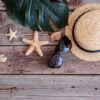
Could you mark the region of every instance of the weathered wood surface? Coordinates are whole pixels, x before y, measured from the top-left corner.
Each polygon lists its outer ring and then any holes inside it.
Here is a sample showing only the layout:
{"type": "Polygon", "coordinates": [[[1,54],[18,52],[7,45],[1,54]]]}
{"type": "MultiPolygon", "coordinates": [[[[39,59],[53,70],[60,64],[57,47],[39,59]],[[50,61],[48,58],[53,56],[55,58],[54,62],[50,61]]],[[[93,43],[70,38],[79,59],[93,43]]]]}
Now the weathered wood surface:
{"type": "MultiPolygon", "coordinates": [[[[25,57],[25,51],[27,48],[23,42],[22,43],[22,38],[26,38],[30,39],[34,36],[33,35],[32,31],[27,28],[24,27],[18,24],[17,24],[8,17],[5,12],[1,11],[0,14],[0,54],[5,54],[7,57],[8,58],[6,63],[0,63],[0,74],[100,74],[100,62],[88,62],[80,60],[70,53],[66,54],[64,58],[64,64],[61,69],[50,69],[47,64],[50,57],[53,52],[54,47],[57,42],[51,42],[50,40],[50,36],[46,33],[40,33],[39,38],[40,36],[40,40],[49,40],[50,42],[49,44],[43,47],[44,57],[41,58],[39,57],[34,53],[33,52],[31,56],[25,57]],[[9,28],[12,28],[14,30],[18,30],[18,34],[17,34],[19,38],[11,42],[9,42],[7,37],[5,35],[8,31],[9,28]]],[[[71,6],[75,4],[76,6],[75,1],[72,0],[70,4],[71,6]]],[[[78,4],[81,2],[76,2],[78,4]]],[[[1,2],[0,4],[2,4],[1,2]]]]}
{"type": "MultiPolygon", "coordinates": [[[[69,5],[70,10],[73,10],[82,5],[88,3],[100,3],[100,0],[67,0],[69,5]]],[[[0,1],[0,11],[5,11],[6,10],[4,5],[1,1],[1,0],[0,1]]]]}
{"type": "Polygon", "coordinates": [[[47,63],[48,65],[48,61],[50,57],[53,52],[53,48],[55,47],[51,46],[47,46],[43,47],[44,55],[44,57],[39,57],[34,53],[33,53],[29,56],[25,57],[25,51],[27,48],[27,46],[3,46],[1,47],[0,48],[0,52],[1,54],[5,54],[6,55],[8,59],[6,63],[0,63],[0,74],[100,74],[100,62],[88,62],[80,60],[74,56],[70,53],[66,54],[64,57],[64,62],[65,62],[62,67],[63,68],[58,69],[54,69],[48,68],[47,63]]]}
{"type": "Polygon", "coordinates": [[[100,77],[98,76],[86,76],[88,77],[82,76],[48,76],[44,76],[40,75],[36,76],[31,75],[27,76],[14,76],[16,75],[10,76],[12,75],[6,76],[2,76],[1,74],[0,79],[0,98],[3,98],[1,100],[100,100],[100,77]]]}
{"type": "Polygon", "coordinates": [[[100,0],[69,0],[69,6],[71,10],[73,10],[77,8],[82,5],[89,3],[100,3],[100,0]]]}
{"type": "MultiPolygon", "coordinates": [[[[65,62],[61,69],[52,69],[48,68],[47,64],[50,57],[57,42],[51,42],[50,40],[50,36],[46,33],[40,34],[39,36],[40,40],[49,40],[50,42],[49,44],[43,47],[44,57],[39,57],[34,53],[33,53],[29,56],[25,57],[25,51],[28,47],[22,42],[22,38],[26,38],[30,39],[34,36],[31,30],[15,23],[14,21],[10,20],[8,16],[5,14],[5,10],[4,6],[0,0],[0,54],[5,54],[8,58],[6,63],[0,63],[0,100],[100,100],[100,62],[88,62],[80,60],[70,53],[64,55],[64,62],[65,62]],[[18,29],[18,33],[17,35],[19,38],[11,42],[9,42],[7,37],[5,37],[5,35],[8,31],[9,28],[12,28],[14,30],[18,29]]],[[[100,2],[100,0],[69,0],[69,6],[71,11],[72,11],[78,7],[88,2],[100,2]]]]}

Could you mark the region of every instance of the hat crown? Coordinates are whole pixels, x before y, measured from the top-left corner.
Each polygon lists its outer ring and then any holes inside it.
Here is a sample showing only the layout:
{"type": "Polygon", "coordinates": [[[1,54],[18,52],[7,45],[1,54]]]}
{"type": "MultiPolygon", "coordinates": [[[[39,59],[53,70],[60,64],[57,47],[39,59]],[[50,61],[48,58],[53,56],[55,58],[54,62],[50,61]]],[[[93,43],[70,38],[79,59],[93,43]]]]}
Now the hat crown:
{"type": "Polygon", "coordinates": [[[84,48],[90,50],[100,50],[100,10],[93,10],[91,11],[86,13],[82,16],[80,17],[75,26],[75,28],[74,32],[77,43],[84,48]]]}

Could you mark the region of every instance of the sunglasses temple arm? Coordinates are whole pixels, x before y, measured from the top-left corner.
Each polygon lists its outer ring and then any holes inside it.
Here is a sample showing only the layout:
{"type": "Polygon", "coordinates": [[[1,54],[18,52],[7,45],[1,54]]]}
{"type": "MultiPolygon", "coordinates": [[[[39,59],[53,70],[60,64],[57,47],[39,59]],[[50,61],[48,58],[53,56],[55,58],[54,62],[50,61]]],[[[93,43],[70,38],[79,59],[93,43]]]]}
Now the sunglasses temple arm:
{"type": "Polygon", "coordinates": [[[59,42],[55,49],[53,54],[49,62],[48,66],[51,68],[60,68],[62,66],[63,62],[63,55],[68,52],[71,48],[72,44],[71,46],[71,41],[65,36],[61,37],[61,38],[59,42]]]}

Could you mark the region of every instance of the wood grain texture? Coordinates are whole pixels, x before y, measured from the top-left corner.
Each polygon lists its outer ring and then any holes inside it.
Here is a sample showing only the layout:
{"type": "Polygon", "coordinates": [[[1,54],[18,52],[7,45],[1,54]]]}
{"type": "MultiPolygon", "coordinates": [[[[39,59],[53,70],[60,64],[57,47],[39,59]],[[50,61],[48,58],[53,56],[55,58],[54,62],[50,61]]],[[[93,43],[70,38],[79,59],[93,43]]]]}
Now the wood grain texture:
{"type": "MultiPolygon", "coordinates": [[[[38,57],[35,53],[31,53],[33,54],[25,58],[25,52],[27,48],[27,46],[22,42],[22,38],[32,39],[33,35],[32,31],[29,29],[18,24],[17,24],[8,17],[5,12],[1,11],[0,14],[0,54],[5,54],[7,57],[8,58],[6,63],[0,63],[0,74],[61,74],[59,75],[64,74],[100,74],[100,62],[87,62],[80,60],[70,53],[66,54],[65,53],[64,59],[64,63],[61,69],[52,69],[48,68],[48,62],[53,52],[54,48],[57,43],[58,42],[51,42],[50,39],[50,35],[44,32],[40,33],[39,36],[40,40],[49,40],[50,42],[49,44],[43,47],[44,57],[42,58],[38,57]],[[9,42],[7,37],[4,35],[8,32],[9,28],[12,28],[14,30],[18,30],[17,36],[19,37],[19,38],[11,42],[9,42]]],[[[71,1],[72,3],[70,4],[74,4],[77,5],[75,3],[71,1]]]]}
{"type": "Polygon", "coordinates": [[[100,98],[100,76],[86,76],[88,77],[82,76],[45,76],[39,75],[34,76],[28,75],[30,76],[15,76],[17,75],[9,76],[2,76],[1,74],[0,79],[0,98],[3,98],[0,100],[99,100],[100,98]]]}
{"type": "MultiPolygon", "coordinates": [[[[73,10],[75,5],[76,5],[80,4],[80,0],[67,0],[69,5],[70,10],[73,10]]],[[[6,10],[5,6],[2,2],[2,0],[0,0],[0,11],[5,11],[6,10]]]]}
{"type": "Polygon", "coordinates": [[[88,3],[100,3],[100,0],[69,0],[69,6],[71,10],[73,10],[79,7],[80,6],[81,6],[88,3]]]}
{"type": "Polygon", "coordinates": [[[31,97],[32,96],[28,97],[26,96],[24,97],[7,97],[9,98],[4,97],[6,98],[2,97],[1,96],[0,100],[100,100],[100,97],[52,97],[40,96],[42,97],[37,96],[31,97]]]}
{"type": "MultiPolygon", "coordinates": [[[[100,3],[100,0],[67,0],[69,5],[70,10],[74,10],[75,9],[81,5],[88,3],[100,3]]],[[[0,11],[5,11],[6,10],[4,5],[1,0],[0,1],[0,11]]]]}
{"type": "Polygon", "coordinates": [[[33,53],[29,56],[26,57],[25,54],[25,52],[27,48],[27,46],[3,46],[1,47],[0,48],[0,54],[5,54],[7,57],[8,58],[6,63],[0,63],[0,74],[22,74],[20,75],[25,74],[60,74],[58,75],[65,74],[100,74],[100,62],[88,62],[81,60],[80,60],[74,56],[70,53],[64,55],[64,63],[62,67],[63,68],[58,69],[54,69],[48,68],[48,62],[50,58],[52,53],[53,53],[54,46],[46,46],[42,48],[44,53],[44,57],[39,57],[34,53],[33,53]]]}
{"type": "Polygon", "coordinates": [[[11,76],[0,76],[0,98],[4,98],[2,100],[36,100],[99,100],[100,96],[100,76],[86,76],[88,77],[82,76],[44,76],[40,75],[32,76],[33,75],[25,76],[18,76],[15,75],[11,76]]]}
{"type": "MultiPolygon", "coordinates": [[[[27,46],[22,42],[22,38],[26,38],[30,39],[34,36],[33,35],[32,31],[22,26],[17,24],[8,17],[5,13],[5,8],[1,1],[1,0],[0,1],[0,54],[5,54],[8,58],[6,63],[0,63],[0,100],[100,100],[100,62],[88,62],[80,60],[70,53],[64,55],[64,64],[61,69],[52,69],[48,68],[47,64],[49,59],[52,54],[54,49],[57,42],[51,42],[50,40],[50,36],[46,33],[43,32],[39,34],[40,41],[41,40],[48,40],[50,41],[49,45],[47,45],[42,48],[44,53],[44,57],[39,57],[34,53],[33,53],[29,56],[25,57],[25,52],[27,48],[27,46]],[[6,38],[5,35],[8,31],[9,28],[11,28],[14,30],[18,29],[18,34],[16,35],[20,38],[9,43],[7,36],[6,38]]],[[[100,2],[100,0],[68,0],[70,9],[72,11],[78,7],[86,3],[91,2],[100,2]]]]}

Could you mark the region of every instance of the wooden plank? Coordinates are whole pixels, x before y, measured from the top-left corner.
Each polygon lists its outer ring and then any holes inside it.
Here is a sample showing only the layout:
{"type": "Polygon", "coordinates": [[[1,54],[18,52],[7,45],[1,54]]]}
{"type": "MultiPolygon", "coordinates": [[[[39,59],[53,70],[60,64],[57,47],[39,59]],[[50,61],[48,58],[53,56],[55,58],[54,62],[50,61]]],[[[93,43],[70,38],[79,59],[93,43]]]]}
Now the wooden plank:
{"type": "MultiPolygon", "coordinates": [[[[79,1],[83,2],[84,3],[100,3],[100,0],[78,0],[79,1]]],[[[77,0],[76,0],[76,1],[77,1],[77,0]]]]}
{"type": "MultiPolygon", "coordinates": [[[[0,11],[5,11],[6,9],[4,4],[3,4],[1,0],[0,1],[0,11]]],[[[73,8],[73,7],[72,3],[74,2],[69,2],[72,0],[67,0],[69,4],[70,10],[74,9],[73,8]]],[[[76,1],[77,1],[78,0],[76,0],[76,1]]]]}
{"type": "Polygon", "coordinates": [[[41,75],[31,76],[32,75],[25,76],[7,75],[2,76],[1,74],[0,78],[1,82],[0,83],[0,98],[1,96],[2,100],[6,100],[6,98],[10,100],[99,100],[100,98],[100,76],[56,76],[58,75],[52,76],[39,76],[41,75]]]}
{"type": "Polygon", "coordinates": [[[70,9],[74,10],[75,9],[82,5],[89,3],[100,3],[100,0],[69,0],[69,5],[70,9]]]}
{"type": "Polygon", "coordinates": [[[27,46],[3,46],[1,47],[0,48],[0,54],[4,54],[6,55],[8,59],[6,63],[0,63],[0,74],[60,74],[58,75],[67,74],[100,74],[100,62],[88,62],[81,60],[80,60],[74,56],[70,53],[64,55],[64,63],[62,67],[63,68],[58,69],[54,69],[48,68],[48,63],[49,59],[51,56],[53,52],[54,46],[45,46],[43,47],[44,57],[39,57],[34,53],[33,53],[29,56],[26,57],[25,55],[25,51],[27,48],[27,46]]]}
{"type": "MultiPolygon", "coordinates": [[[[70,10],[74,10],[75,9],[79,6],[87,3],[100,3],[100,0],[67,0],[69,5],[70,10]]],[[[1,0],[0,1],[0,11],[5,11],[6,10],[4,5],[1,0]]]]}
{"type": "MultiPolygon", "coordinates": [[[[10,97],[10,100],[100,100],[99,97],[40,97],[36,96],[38,97],[35,97],[31,98],[33,97],[27,98],[28,97],[23,98],[19,97],[21,98],[15,98],[17,99],[13,98],[11,99],[10,97]]],[[[1,100],[9,100],[9,98],[1,98],[1,100]]]]}
{"type": "MultiPolygon", "coordinates": [[[[4,63],[0,65],[0,70],[1,68],[0,74],[100,74],[100,68],[99,70],[100,62],[98,62],[92,63],[83,61],[78,59],[71,54],[70,53],[66,55],[64,61],[65,59],[65,64],[64,64],[62,69],[58,69],[54,70],[48,68],[47,63],[47,62],[51,55],[53,51],[53,46],[50,46],[57,44],[54,42],[49,42],[51,43],[49,45],[44,47],[44,50],[45,54],[44,58],[40,58],[35,55],[34,54],[28,57],[23,56],[23,53],[22,52],[26,50],[26,47],[24,43],[23,45],[22,38],[33,38],[32,31],[17,24],[13,21],[9,19],[5,13],[0,13],[0,45],[3,45],[1,46],[0,47],[0,51],[1,55],[3,53],[8,56],[8,60],[7,63],[4,63]],[[18,29],[18,33],[19,39],[16,40],[11,42],[8,41],[8,38],[5,37],[5,35],[7,32],[9,27],[12,27],[14,31],[15,30],[18,29]],[[1,47],[4,46],[7,45],[12,46],[10,47],[1,47]],[[15,46],[16,44],[17,46],[17,47],[15,46]],[[19,63],[19,65],[16,64],[19,63]],[[35,66],[32,65],[36,64],[35,65],[35,66]],[[38,60],[39,62],[36,61],[38,60]],[[27,67],[24,66],[26,65],[27,67]],[[20,55],[21,53],[22,55],[20,55]],[[30,63],[27,63],[28,62],[30,63]],[[41,67],[42,66],[44,67],[41,67]]],[[[40,37],[41,40],[48,40],[50,41],[50,36],[46,33],[42,34],[42,32],[39,37],[40,37]]]]}
{"type": "MultiPolygon", "coordinates": [[[[77,2],[80,0],[67,0],[69,4],[70,10],[74,9],[73,8],[73,7],[76,3],[76,5],[80,3],[77,2]],[[74,4],[74,5],[73,5],[73,4],[74,4]]],[[[6,10],[4,4],[3,5],[2,0],[0,0],[0,11],[5,11],[6,10]]]]}
{"type": "MultiPolygon", "coordinates": [[[[67,0],[69,5],[70,10],[74,10],[75,9],[81,5],[88,3],[100,3],[100,0],[67,0]]],[[[0,11],[5,11],[6,10],[4,5],[1,0],[0,1],[0,11]]]]}
{"type": "MultiPolygon", "coordinates": [[[[17,99],[12,98],[12,99],[10,97],[10,100],[96,100],[100,100],[99,97],[79,97],[81,98],[77,97],[67,97],[69,98],[65,97],[37,97],[31,98],[33,97],[29,98],[25,98],[27,99],[23,98],[15,98],[17,99]]],[[[8,98],[4,99],[5,98],[1,98],[1,100],[9,100],[8,98]]]]}
{"type": "Polygon", "coordinates": [[[97,96],[91,97],[50,97],[42,96],[38,96],[30,97],[32,96],[28,97],[26,96],[24,97],[11,97],[5,98],[7,97],[1,97],[0,100],[100,100],[100,97],[95,97],[97,96]]]}
{"type": "Polygon", "coordinates": [[[2,4],[2,0],[0,0],[0,11],[5,11],[5,8],[3,2],[2,4]]]}
{"type": "Polygon", "coordinates": [[[4,97],[0,98],[0,100],[100,100],[100,97],[49,97],[41,96],[43,97],[35,96],[33,97],[7,97],[9,98],[4,97]]]}

